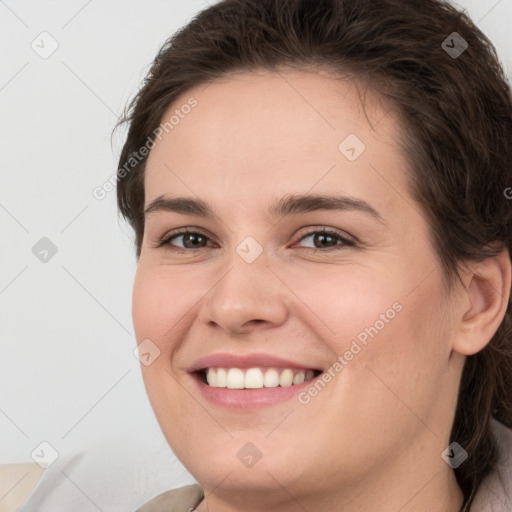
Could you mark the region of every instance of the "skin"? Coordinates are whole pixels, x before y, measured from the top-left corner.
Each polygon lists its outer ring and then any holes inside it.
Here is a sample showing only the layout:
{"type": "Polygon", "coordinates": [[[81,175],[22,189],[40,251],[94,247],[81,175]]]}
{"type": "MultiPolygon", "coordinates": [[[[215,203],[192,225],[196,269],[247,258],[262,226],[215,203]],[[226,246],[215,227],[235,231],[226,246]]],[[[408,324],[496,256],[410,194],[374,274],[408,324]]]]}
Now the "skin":
{"type": "Polygon", "coordinates": [[[430,241],[428,223],[408,189],[407,164],[399,143],[401,127],[388,106],[370,91],[366,98],[366,116],[354,84],[323,73],[284,69],[279,72],[257,71],[238,73],[186,92],[168,108],[171,113],[193,95],[199,105],[153,147],[148,159],[145,180],[146,206],[159,196],[200,198],[210,204],[217,216],[209,218],[160,211],[148,215],[133,291],[133,319],[138,342],[150,338],[162,354],[142,370],[147,393],[165,437],[178,457],[203,488],[206,496],[197,511],[342,511],[417,512],[432,509],[456,512],[463,502],[452,468],[440,457],[448,444],[465,355],[476,353],[487,344],[503,318],[510,285],[510,261],[506,253],[462,270],[463,285],[456,283],[452,294],[447,293],[436,254],[430,241]],[[201,356],[222,352],[241,354],[264,352],[326,370],[350,348],[352,341],[398,301],[403,309],[306,405],[294,399],[255,411],[231,411],[211,404],[202,397],[187,370],[201,356]],[[335,194],[362,199],[379,212],[383,222],[362,211],[318,211],[273,218],[266,213],[273,200],[291,194],[335,194]],[[350,134],[356,134],[367,148],[354,162],[349,161],[337,147],[350,134]],[[163,237],[184,226],[204,234],[197,249],[183,235],[172,239],[172,245],[156,246],[163,237]],[[235,250],[250,235],[262,246],[263,253],[249,265],[235,250]],[[314,232],[328,227],[358,240],[354,247],[332,239],[315,243],[314,232]],[[263,454],[250,469],[241,463],[236,453],[249,441],[263,454]]]}

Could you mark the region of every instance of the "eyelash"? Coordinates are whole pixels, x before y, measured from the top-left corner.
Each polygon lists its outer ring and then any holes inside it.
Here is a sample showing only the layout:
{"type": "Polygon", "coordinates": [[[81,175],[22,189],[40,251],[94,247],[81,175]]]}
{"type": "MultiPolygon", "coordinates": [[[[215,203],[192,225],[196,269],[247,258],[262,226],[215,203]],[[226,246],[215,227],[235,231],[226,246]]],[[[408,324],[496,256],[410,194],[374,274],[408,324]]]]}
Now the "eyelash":
{"type": "MultiPolygon", "coordinates": [[[[332,229],[325,228],[318,230],[314,230],[302,236],[299,240],[299,242],[315,234],[319,234],[332,236],[342,243],[334,246],[325,248],[312,248],[310,247],[302,248],[308,251],[317,252],[319,251],[324,252],[332,250],[336,250],[344,246],[352,247],[357,245],[354,240],[344,236],[339,232],[332,229]]],[[[200,247],[195,249],[191,248],[182,248],[174,246],[169,242],[175,238],[183,235],[190,234],[199,235],[208,239],[208,236],[200,231],[191,230],[187,228],[179,229],[163,237],[157,245],[158,248],[165,246],[168,246],[170,250],[181,253],[184,253],[207,248],[208,247],[200,247]]]]}

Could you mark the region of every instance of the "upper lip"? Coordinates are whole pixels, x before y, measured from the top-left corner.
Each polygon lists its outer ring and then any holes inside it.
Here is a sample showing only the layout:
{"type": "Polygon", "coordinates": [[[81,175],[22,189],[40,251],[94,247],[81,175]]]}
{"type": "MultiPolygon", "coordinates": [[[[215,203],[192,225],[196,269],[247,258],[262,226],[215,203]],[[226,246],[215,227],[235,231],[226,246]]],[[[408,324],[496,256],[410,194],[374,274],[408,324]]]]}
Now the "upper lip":
{"type": "Polygon", "coordinates": [[[218,353],[206,356],[199,359],[187,370],[190,372],[194,372],[210,368],[218,367],[223,368],[237,368],[244,369],[256,367],[268,367],[289,368],[318,370],[319,368],[306,363],[302,363],[289,360],[268,354],[260,353],[241,355],[237,355],[230,353],[218,353]]]}

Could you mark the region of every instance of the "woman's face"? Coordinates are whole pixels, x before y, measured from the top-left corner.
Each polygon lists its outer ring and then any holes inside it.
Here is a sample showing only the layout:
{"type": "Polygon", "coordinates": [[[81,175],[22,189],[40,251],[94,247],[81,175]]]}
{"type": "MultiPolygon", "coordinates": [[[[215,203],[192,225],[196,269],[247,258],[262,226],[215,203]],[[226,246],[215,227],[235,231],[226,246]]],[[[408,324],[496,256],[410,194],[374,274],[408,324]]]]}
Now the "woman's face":
{"type": "Polygon", "coordinates": [[[247,500],[253,491],[265,491],[279,500],[345,491],[346,500],[355,499],[362,482],[378,490],[391,475],[412,497],[419,489],[407,488],[408,477],[425,483],[447,466],[440,456],[448,441],[463,358],[452,350],[453,309],[442,283],[442,273],[429,238],[427,223],[406,185],[407,167],[398,142],[401,130],[392,111],[368,94],[365,114],[357,90],[352,83],[302,71],[243,73],[189,91],[171,106],[164,122],[179,108],[180,121],[160,137],[149,156],[145,178],[145,207],[149,209],[133,293],[133,316],[137,340],[152,348],[142,369],[148,396],[170,446],[199,483],[218,494],[240,489],[247,500]],[[194,109],[182,108],[191,96],[198,102],[194,109]],[[210,370],[211,386],[203,381],[209,368],[226,370],[210,370]],[[176,232],[185,227],[192,235],[176,232]]]}

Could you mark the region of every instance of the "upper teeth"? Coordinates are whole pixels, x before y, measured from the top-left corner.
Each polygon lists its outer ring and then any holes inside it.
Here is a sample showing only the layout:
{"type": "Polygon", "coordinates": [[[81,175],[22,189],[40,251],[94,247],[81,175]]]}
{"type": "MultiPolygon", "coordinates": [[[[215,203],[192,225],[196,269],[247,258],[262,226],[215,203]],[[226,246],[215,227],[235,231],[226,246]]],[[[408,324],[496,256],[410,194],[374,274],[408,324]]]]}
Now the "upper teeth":
{"type": "Polygon", "coordinates": [[[280,386],[287,387],[313,379],[314,373],[312,370],[288,369],[283,369],[279,370],[275,368],[263,369],[256,367],[243,370],[238,368],[210,368],[207,370],[206,377],[208,384],[212,387],[222,387],[232,389],[275,387],[280,386]]]}

